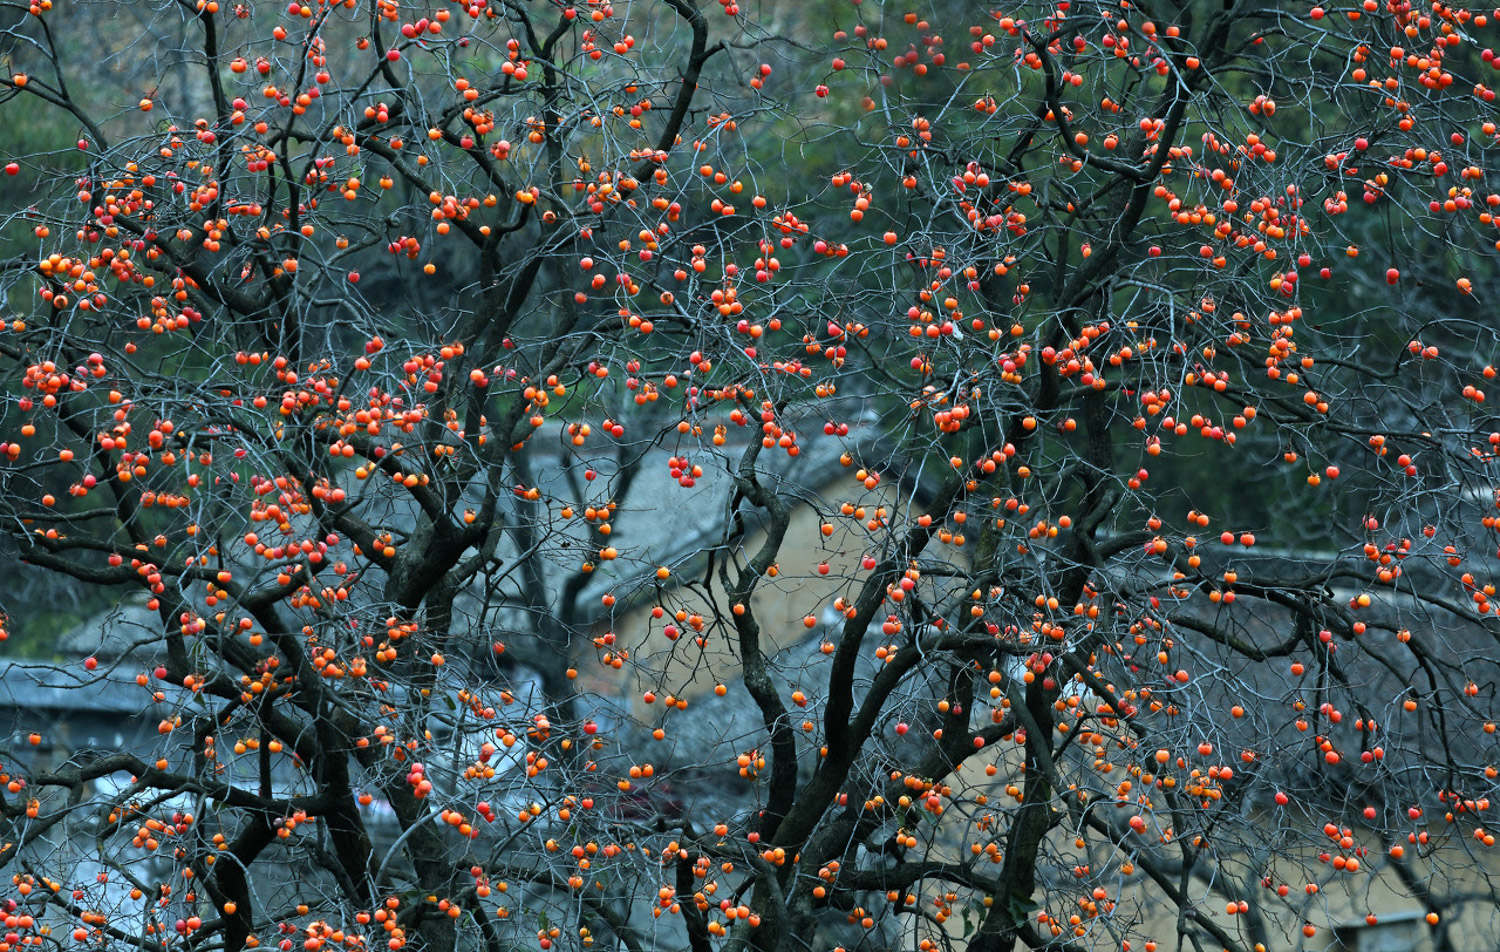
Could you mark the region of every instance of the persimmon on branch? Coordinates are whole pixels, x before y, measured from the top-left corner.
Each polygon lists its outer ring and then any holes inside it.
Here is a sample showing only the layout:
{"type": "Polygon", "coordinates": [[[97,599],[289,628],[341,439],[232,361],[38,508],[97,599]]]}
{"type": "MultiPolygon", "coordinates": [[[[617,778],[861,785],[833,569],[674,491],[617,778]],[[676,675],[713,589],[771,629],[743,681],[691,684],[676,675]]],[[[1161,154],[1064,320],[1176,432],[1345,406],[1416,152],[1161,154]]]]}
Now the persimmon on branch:
{"type": "Polygon", "coordinates": [[[994,7],[698,3],[693,0],[236,3],[41,0],[7,5],[0,117],[14,129],[0,182],[0,375],[0,549],[19,581],[2,594],[10,669],[51,701],[17,703],[12,741],[0,751],[6,952],[55,943],[143,950],[669,948],[708,950],[1281,948],[1390,912],[1371,897],[1407,895],[1441,950],[1493,926],[1491,799],[1496,784],[1495,619],[1495,329],[1477,316],[1496,290],[1494,13],[1392,0],[1310,7],[1068,0],[994,7]],[[99,693],[138,699],[142,732],[111,752],[68,726],[99,693]],[[69,604],[88,607],[80,657],[53,650],[69,604]]]}

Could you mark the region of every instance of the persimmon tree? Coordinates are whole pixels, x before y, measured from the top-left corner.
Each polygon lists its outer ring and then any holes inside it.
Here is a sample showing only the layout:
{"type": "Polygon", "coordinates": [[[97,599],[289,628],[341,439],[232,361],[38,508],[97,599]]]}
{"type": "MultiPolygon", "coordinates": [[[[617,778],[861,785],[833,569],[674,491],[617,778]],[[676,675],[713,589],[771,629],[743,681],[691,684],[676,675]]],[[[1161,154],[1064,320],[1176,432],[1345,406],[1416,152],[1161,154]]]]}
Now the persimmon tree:
{"type": "MultiPolygon", "coordinates": [[[[0,80],[5,143],[0,509],[17,578],[55,578],[152,613],[126,653],[66,662],[52,683],[116,685],[161,723],[152,749],[64,749],[43,763],[41,732],[14,736],[3,758],[4,952],[26,947],[239,948],[1012,949],[1292,948],[1349,914],[1378,921],[1384,892],[1405,895],[1441,949],[1492,933],[1496,693],[1497,424],[1484,402],[1495,372],[1496,130],[1494,12],[1368,0],[1317,7],[1204,2],[830,3],[824,9],[689,0],[268,3],[38,1],[4,5],[9,77],[0,80]]],[[[10,627],[36,644],[36,605],[9,601],[10,627]]]]}

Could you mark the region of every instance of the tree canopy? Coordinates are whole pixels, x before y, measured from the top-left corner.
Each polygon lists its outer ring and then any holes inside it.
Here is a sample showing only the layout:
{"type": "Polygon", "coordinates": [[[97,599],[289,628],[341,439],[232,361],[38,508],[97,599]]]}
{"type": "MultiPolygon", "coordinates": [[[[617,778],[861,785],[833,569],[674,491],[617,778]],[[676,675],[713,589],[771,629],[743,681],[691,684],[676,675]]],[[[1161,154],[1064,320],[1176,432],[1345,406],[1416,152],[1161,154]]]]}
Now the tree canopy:
{"type": "Polygon", "coordinates": [[[1239,0],[791,3],[678,0],[37,1],[1,4],[0,142],[0,484],[6,649],[16,732],[0,752],[3,952],[76,945],[140,950],[553,948],[1111,950],[1321,948],[1331,929],[1410,909],[1435,949],[1463,949],[1495,931],[1494,834],[1500,425],[1485,405],[1496,362],[1497,129],[1495,12],[1380,0],[1307,7],[1239,0]],[[62,738],[54,698],[134,700],[149,731],[132,745],[62,738]]]}

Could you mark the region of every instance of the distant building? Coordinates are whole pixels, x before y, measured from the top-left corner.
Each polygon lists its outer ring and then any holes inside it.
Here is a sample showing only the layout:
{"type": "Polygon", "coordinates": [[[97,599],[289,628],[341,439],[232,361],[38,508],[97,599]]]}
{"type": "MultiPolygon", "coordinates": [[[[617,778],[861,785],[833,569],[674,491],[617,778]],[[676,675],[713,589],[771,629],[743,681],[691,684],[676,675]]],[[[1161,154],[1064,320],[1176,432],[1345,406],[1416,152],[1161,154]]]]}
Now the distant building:
{"type": "Polygon", "coordinates": [[[153,701],[149,692],[123,673],[85,670],[78,660],[62,664],[23,662],[0,662],[0,734],[8,738],[14,751],[34,751],[35,761],[24,765],[33,768],[50,765],[78,750],[93,749],[103,752],[147,749],[158,740],[153,712],[159,716],[166,706],[153,701]],[[37,743],[32,743],[31,734],[37,734],[37,743]]]}
{"type": "Polygon", "coordinates": [[[1414,910],[1378,917],[1374,924],[1362,919],[1336,925],[1332,929],[1332,943],[1327,952],[1414,952],[1431,946],[1430,936],[1421,912],[1414,910]]]}

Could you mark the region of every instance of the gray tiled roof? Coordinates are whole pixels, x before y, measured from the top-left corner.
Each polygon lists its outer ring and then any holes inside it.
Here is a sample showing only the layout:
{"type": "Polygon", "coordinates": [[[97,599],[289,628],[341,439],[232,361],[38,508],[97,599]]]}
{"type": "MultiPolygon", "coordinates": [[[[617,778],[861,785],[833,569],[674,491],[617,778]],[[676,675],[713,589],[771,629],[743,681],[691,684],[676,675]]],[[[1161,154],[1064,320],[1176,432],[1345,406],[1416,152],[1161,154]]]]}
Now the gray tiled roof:
{"type": "Polygon", "coordinates": [[[0,707],[38,711],[76,710],[136,716],[152,706],[151,697],[125,673],[90,672],[57,665],[25,662],[0,662],[0,707]]]}

